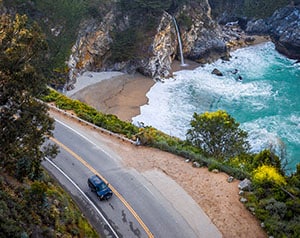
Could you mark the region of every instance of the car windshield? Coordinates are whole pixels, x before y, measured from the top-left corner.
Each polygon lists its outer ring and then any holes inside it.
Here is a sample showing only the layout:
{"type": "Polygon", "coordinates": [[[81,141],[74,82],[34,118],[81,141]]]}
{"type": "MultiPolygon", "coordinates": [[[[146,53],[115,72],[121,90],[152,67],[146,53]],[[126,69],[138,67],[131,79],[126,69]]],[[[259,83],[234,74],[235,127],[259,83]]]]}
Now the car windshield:
{"type": "Polygon", "coordinates": [[[97,191],[100,191],[106,189],[107,185],[104,183],[102,183],[97,186],[97,191]]]}

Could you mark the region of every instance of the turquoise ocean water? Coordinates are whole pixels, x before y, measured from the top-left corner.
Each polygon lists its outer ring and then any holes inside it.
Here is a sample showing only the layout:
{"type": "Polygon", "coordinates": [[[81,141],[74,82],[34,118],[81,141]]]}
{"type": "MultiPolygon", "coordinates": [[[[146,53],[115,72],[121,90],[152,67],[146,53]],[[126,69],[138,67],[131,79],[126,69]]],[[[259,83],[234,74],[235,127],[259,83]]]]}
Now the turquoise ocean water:
{"type": "Polygon", "coordinates": [[[149,100],[148,104],[141,107],[141,114],[133,118],[134,123],[142,122],[146,125],[150,125],[171,135],[184,139],[194,112],[201,113],[205,111],[225,110],[239,122],[242,128],[248,132],[252,151],[256,152],[271,146],[279,155],[285,153],[288,161],[288,169],[294,170],[297,163],[300,163],[300,63],[289,59],[276,52],[273,43],[266,43],[237,50],[231,53],[230,61],[219,60],[212,64],[208,64],[193,70],[183,70],[176,72],[174,77],[165,81],[165,83],[156,83],[147,94],[149,100]],[[210,74],[215,67],[223,73],[222,77],[210,74]],[[240,75],[243,80],[237,80],[240,75]]]}

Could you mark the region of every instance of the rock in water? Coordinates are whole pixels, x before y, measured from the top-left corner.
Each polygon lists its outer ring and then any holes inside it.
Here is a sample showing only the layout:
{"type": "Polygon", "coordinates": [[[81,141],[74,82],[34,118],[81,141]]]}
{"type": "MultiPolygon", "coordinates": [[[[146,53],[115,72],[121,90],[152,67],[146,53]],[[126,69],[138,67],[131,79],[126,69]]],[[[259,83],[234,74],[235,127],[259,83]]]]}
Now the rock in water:
{"type": "Polygon", "coordinates": [[[216,75],[219,76],[223,76],[222,72],[216,68],[214,68],[214,69],[211,73],[216,75]]]}

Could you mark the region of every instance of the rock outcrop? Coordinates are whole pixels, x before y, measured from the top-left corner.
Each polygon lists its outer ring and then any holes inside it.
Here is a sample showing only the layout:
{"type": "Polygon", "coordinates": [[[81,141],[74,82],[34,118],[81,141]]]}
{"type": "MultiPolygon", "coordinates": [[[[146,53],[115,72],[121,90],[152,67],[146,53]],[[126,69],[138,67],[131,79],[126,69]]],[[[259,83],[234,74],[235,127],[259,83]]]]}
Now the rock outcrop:
{"type": "Polygon", "coordinates": [[[216,68],[215,67],[211,73],[216,75],[219,76],[223,76],[222,72],[216,68]]]}
{"type": "Polygon", "coordinates": [[[181,28],[181,33],[182,37],[183,45],[184,56],[189,59],[200,63],[204,63],[211,62],[221,57],[227,57],[228,54],[225,42],[222,38],[221,28],[211,17],[210,5],[206,2],[202,2],[200,3],[195,3],[184,7],[178,14],[184,15],[188,15],[191,19],[192,23],[188,29],[181,28]]]}
{"type": "Polygon", "coordinates": [[[68,64],[69,68],[69,76],[70,82],[68,83],[73,83],[78,75],[84,71],[89,71],[87,70],[96,71],[101,70],[105,64],[105,60],[110,53],[110,46],[112,39],[109,32],[111,31],[114,25],[115,19],[115,14],[111,11],[104,16],[103,20],[99,25],[99,22],[94,19],[87,20],[81,24],[81,28],[78,34],[77,40],[72,49],[72,53],[70,56],[68,64]]]}
{"type": "Polygon", "coordinates": [[[300,5],[297,6],[288,6],[279,10],[275,11],[273,15],[270,18],[257,20],[248,22],[246,31],[253,34],[265,34],[270,35],[275,44],[277,50],[282,53],[291,58],[300,60],[300,5]]]}
{"type": "Polygon", "coordinates": [[[104,70],[113,70],[130,72],[138,71],[147,76],[158,79],[169,75],[170,67],[174,57],[174,53],[177,47],[176,34],[171,15],[165,12],[162,16],[158,27],[157,28],[150,45],[147,46],[148,52],[143,55],[136,55],[136,58],[128,61],[113,62],[110,60],[111,52],[111,44],[113,40],[111,33],[114,27],[121,29],[129,26],[116,26],[116,13],[111,11],[104,18],[104,19],[99,26],[96,21],[92,20],[83,23],[76,42],[72,49],[72,53],[69,60],[70,78],[73,79],[81,72],[89,70],[97,71],[104,70]]]}
{"type": "Polygon", "coordinates": [[[135,56],[128,60],[116,61],[111,61],[113,39],[112,32],[126,32],[130,27],[130,15],[121,15],[114,6],[102,17],[102,21],[98,22],[94,19],[85,21],[81,26],[77,40],[72,49],[72,53],[69,60],[70,76],[71,82],[74,81],[78,74],[88,70],[98,71],[107,70],[116,70],[130,73],[136,71],[155,79],[159,80],[162,78],[167,77],[170,73],[172,61],[179,56],[178,40],[174,23],[173,16],[178,19],[184,15],[188,16],[191,23],[187,26],[180,22],[179,27],[183,44],[183,57],[203,63],[210,62],[216,59],[227,55],[226,45],[220,36],[221,32],[220,28],[217,23],[213,21],[210,15],[210,7],[207,1],[199,3],[195,2],[188,5],[184,5],[175,12],[169,13],[165,11],[160,15],[156,17],[158,23],[154,29],[149,31],[148,35],[139,43],[143,45],[143,50],[136,50],[135,56]]]}
{"type": "Polygon", "coordinates": [[[165,11],[161,18],[160,23],[157,29],[152,43],[150,48],[151,57],[146,57],[142,59],[138,62],[139,68],[138,66],[138,71],[147,76],[154,78],[155,80],[159,80],[164,77],[167,77],[170,73],[172,61],[174,60],[175,54],[177,47],[176,32],[173,21],[172,16],[165,11]]]}

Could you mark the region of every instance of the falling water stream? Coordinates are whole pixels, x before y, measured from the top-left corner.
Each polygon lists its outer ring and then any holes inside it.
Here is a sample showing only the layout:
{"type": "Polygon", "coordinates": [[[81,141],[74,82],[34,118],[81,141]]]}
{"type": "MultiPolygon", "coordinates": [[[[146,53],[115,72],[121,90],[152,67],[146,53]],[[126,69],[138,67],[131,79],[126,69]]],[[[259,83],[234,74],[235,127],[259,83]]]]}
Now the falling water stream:
{"type": "Polygon", "coordinates": [[[173,17],[174,24],[176,29],[178,41],[180,53],[181,65],[181,66],[185,66],[185,64],[183,54],[182,44],[179,30],[175,17],[173,17]]]}

